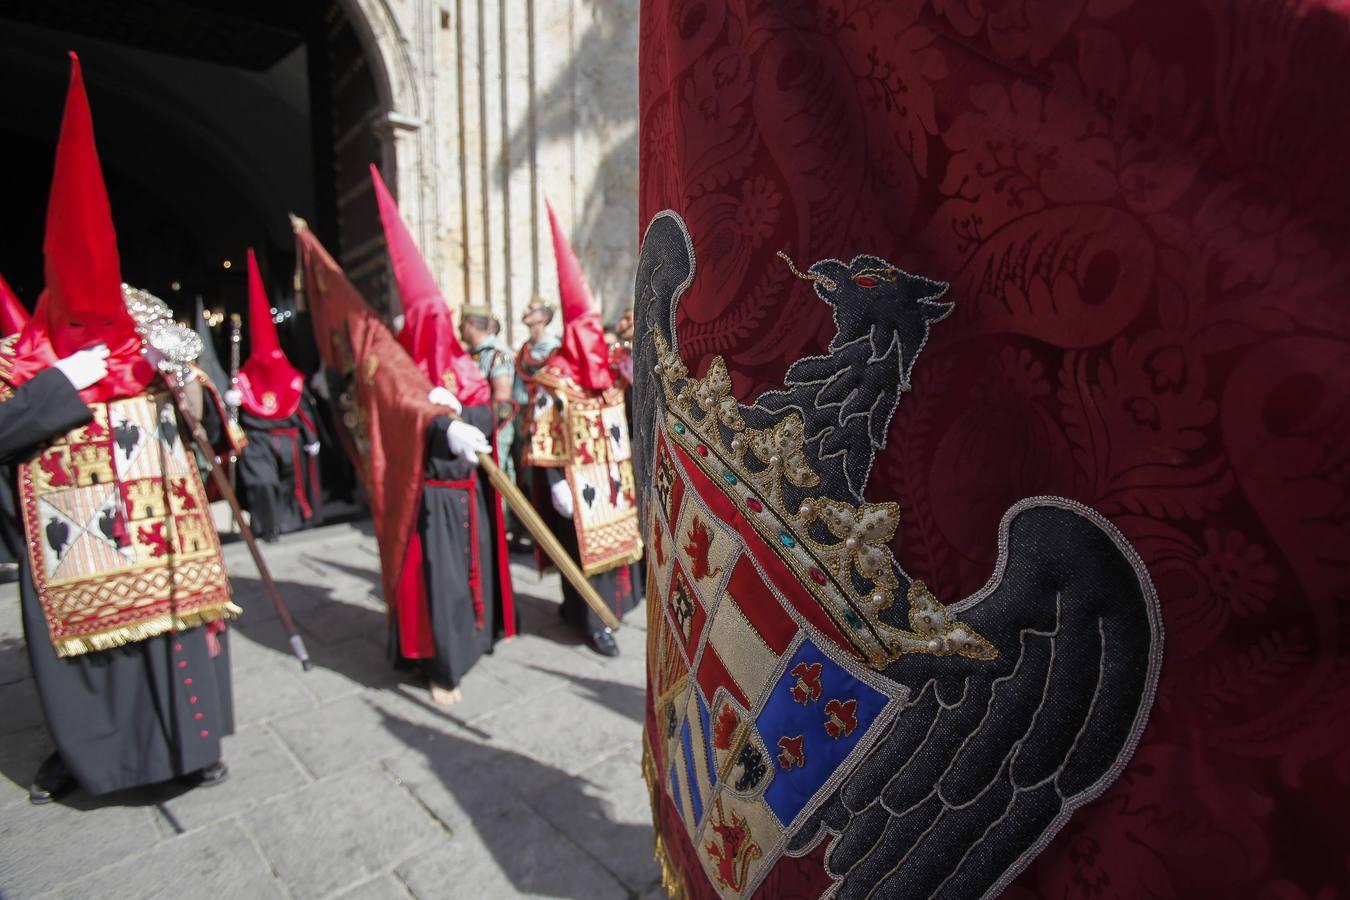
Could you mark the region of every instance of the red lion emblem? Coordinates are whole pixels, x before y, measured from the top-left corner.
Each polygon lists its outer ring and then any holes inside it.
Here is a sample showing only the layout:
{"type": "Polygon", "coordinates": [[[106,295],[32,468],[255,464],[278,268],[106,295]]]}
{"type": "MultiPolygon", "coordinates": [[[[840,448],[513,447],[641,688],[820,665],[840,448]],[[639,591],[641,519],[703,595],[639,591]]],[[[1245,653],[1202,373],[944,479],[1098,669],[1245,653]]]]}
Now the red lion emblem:
{"type": "Polygon", "coordinates": [[[691,522],[688,542],[684,548],[690,559],[691,565],[691,574],[696,581],[706,578],[716,577],[721,571],[721,567],[709,568],[709,557],[713,539],[711,530],[695,515],[691,522]]]}
{"type": "Polygon", "coordinates": [[[164,533],[164,522],[156,522],[148,527],[143,526],[138,529],[138,536],[141,543],[150,547],[151,556],[160,557],[169,553],[168,538],[164,533]]]}

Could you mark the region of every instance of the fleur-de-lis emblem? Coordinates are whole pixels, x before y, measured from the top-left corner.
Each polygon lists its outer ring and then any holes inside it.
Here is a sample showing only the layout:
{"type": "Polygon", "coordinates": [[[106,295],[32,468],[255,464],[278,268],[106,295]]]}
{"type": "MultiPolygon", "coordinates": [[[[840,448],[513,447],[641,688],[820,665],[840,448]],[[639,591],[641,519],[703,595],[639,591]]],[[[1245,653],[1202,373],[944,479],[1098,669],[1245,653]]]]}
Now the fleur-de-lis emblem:
{"type": "Polygon", "coordinates": [[[832,534],[842,543],[839,567],[842,575],[845,566],[851,561],[860,576],[880,586],[891,587],[897,583],[891,565],[892,555],[887,545],[893,538],[899,523],[900,513],[898,504],[891,502],[855,507],[846,502],[824,498],[806,506],[803,516],[818,516],[832,534]]]}
{"type": "Polygon", "coordinates": [[[731,394],[731,381],[722,358],[716,356],[704,378],[695,383],[692,393],[694,399],[706,414],[716,416],[723,425],[734,430],[740,430],[744,425],[739,409],[738,402],[731,394]]]}
{"type": "Polygon", "coordinates": [[[740,441],[747,441],[750,450],[766,469],[755,477],[773,499],[781,494],[780,481],[784,479],[800,488],[810,488],[819,484],[819,477],[810,465],[804,452],[804,429],[801,417],[792,413],[768,430],[747,430],[732,441],[732,451],[741,450],[740,441]]]}
{"type": "Polygon", "coordinates": [[[907,596],[910,603],[909,621],[912,631],[922,640],[926,640],[928,652],[942,656],[955,655],[974,659],[989,660],[997,657],[997,650],[991,643],[964,623],[953,619],[949,610],[932,593],[923,581],[913,581],[907,596]]]}

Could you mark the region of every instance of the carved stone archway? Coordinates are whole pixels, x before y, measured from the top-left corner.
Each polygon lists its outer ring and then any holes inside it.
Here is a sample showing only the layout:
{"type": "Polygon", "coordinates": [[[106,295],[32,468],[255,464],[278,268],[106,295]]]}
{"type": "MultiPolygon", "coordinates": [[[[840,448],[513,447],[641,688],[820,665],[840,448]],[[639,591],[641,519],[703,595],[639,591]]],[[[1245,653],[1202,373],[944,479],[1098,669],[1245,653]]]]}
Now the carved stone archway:
{"type": "Polygon", "coordinates": [[[434,110],[425,96],[434,83],[434,4],[404,5],[401,18],[386,0],[339,0],[365,51],[382,108],[371,125],[382,146],[382,170],[400,205],[400,210],[433,266],[440,262],[434,238],[437,182],[434,110]]]}

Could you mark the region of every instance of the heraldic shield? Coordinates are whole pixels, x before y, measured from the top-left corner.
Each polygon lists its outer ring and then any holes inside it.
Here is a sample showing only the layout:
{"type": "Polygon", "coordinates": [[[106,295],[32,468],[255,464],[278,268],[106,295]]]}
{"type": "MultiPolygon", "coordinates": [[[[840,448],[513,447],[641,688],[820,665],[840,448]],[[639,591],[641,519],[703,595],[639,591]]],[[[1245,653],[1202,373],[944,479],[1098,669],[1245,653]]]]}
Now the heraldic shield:
{"type": "Polygon", "coordinates": [[[873,462],[931,328],[951,311],[944,284],[905,273],[878,256],[816,261],[803,275],[832,309],[837,330],[826,355],[799,360],[787,371],[784,389],[738,399],[720,356],[697,378],[682,363],[676,323],[679,299],[697,275],[692,242],[682,218],[669,210],[654,217],[643,242],[636,285],[638,326],[636,453],[648,558],[648,698],[644,756],[666,886],[673,895],[722,898],[791,895],[964,898],[993,896],[1025,866],[1080,806],[1096,797],[1121,773],[1148,719],[1162,657],[1162,630],[1155,592],[1139,557],[1102,515],[1066,499],[1032,496],[1011,507],[1000,524],[998,562],[983,590],[948,604],[902,570],[891,549],[902,505],[864,501],[873,462]]]}

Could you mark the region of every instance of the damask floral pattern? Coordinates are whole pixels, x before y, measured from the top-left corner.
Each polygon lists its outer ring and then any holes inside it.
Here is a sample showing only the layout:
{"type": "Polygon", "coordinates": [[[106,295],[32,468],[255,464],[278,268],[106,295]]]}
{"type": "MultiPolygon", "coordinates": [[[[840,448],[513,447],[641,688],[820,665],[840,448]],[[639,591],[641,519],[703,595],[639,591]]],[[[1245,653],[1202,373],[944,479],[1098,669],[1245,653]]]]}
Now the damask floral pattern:
{"type": "Polygon", "coordinates": [[[1033,0],[647,0],[641,26],[641,222],[670,207],[688,222],[700,271],[680,305],[683,360],[697,376],[720,354],[737,396],[777,388],[794,360],[824,351],[830,312],[773,254],[813,260],[873,253],[949,282],[956,311],[933,335],[868,485],[869,502],[899,502],[903,514],[892,547],[902,564],[942,596],[966,596],[989,578],[997,522],[1012,502],[1041,493],[1071,497],[1107,514],[1142,555],[1158,587],[1170,647],[1151,723],[1135,759],[1115,787],[1082,811],[1008,891],[1008,897],[1319,897],[1350,880],[1343,851],[1320,823],[1350,798],[1350,450],[1350,186],[1345,163],[1350,140],[1350,13],[1315,0],[1069,0],[1052,4],[1033,0]]]}

